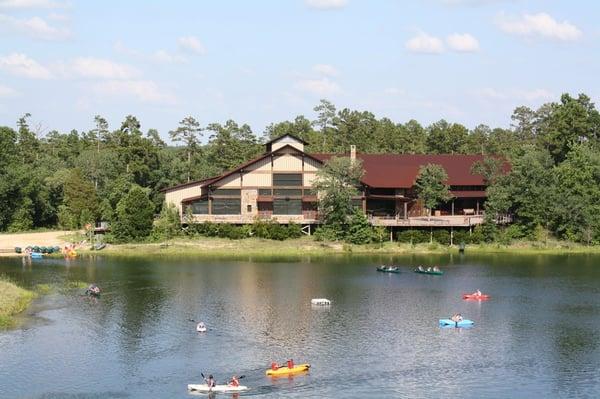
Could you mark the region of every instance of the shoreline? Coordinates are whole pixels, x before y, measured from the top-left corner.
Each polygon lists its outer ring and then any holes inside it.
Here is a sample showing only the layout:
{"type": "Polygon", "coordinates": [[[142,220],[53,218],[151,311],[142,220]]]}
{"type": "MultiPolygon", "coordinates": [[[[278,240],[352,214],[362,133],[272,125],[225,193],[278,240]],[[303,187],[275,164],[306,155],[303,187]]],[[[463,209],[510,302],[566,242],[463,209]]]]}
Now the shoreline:
{"type": "Polygon", "coordinates": [[[15,317],[27,309],[38,295],[34,292],[20,287],[9,281],[0,278],[0,329],[6,329],[14,326],[15,320],[14,322],[15,317]]]}

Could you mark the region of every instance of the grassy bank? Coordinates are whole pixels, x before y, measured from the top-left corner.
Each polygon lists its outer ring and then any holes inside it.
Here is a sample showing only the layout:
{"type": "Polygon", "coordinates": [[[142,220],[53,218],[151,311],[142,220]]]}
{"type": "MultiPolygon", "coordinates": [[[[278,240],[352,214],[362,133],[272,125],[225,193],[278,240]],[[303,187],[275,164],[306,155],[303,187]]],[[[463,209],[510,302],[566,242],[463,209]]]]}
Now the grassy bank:
{"type": "MultiPolygon", "coordinates": [[[[90,254],[94,253],[115,256],[144,256],[148,255],[176,257],[187,256],[219,258],[276,257],[289,257],[343,255],[355,254],[359,255],[380,254],[390,255],[458,253],[458,246],[446,246],[435,243],[431,244],[427,243],[414,244],[393,242],[387,242],[380,244],[357,245],[335,242],[319,242],[310,237],[280,241],[253,238],[238,240],[219,238],[200,237],[192,239],[181,238],[164,243],[144,243],[111,245],[100,252],[79,249],[78,254],[90,254]]],[[[466,252],[487,253],[549,254],[576,253],[600,253],[600,247],[590,247],[566,242],[554,241],[545,243],[531,242],[520,242],[509,245],[489,244],[475,244],[467,246],[466,252]]]]}
{"type": "Polygon", "coordinates": [[[13,325],[13,316],[25,310],[37,295],[32,291],[26,290],[5,279],[0,277],[0,328],[6,328],[13,325]]]}

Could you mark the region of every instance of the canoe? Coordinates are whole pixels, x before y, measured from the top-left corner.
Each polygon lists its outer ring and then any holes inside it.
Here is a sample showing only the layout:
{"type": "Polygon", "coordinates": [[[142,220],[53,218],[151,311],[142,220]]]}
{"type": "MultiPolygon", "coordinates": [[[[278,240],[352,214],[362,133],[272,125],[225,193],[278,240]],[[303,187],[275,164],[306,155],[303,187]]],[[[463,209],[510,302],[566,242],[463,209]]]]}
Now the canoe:
{"type": "Polygon", "coordinates": [[[469,294],[463,294],[462,297],[463,299],[468,300],[480,300],[478,301],[487,300],[491,298],[491,296],[490,295],[482,294],[483,295],[469,294]]]}
{"type": "Polygon", "coordinates": [[[237,392],[247,390],[248,388],[247,386],[239,385],[240,386],[221,385],[217,385],[209,389],[208,384],[188,384],[188,391],[207,392],[237,392]]]}
{"type": "Polygon", "coordinates": [[[473,321],[467,319],[463,319],[463,320],[459,322],[455,322],[450,319],[440,319],[438,324],[442,327],[470,327],[474,325],[473,321]]]}
{"type": "Polygon", "coordinates": [[[39,259],[43,258],[43,254],[39,252],[32,252],[30,255],[31,258],[34,259],[39,259]]]}
{"type": "Polygon", "coordinates": [[[199,332],[206,332],[207,330],[206,326],[202,323],[198,323],[196,327],[196,331],[199,332]]]}
{"type": "Polygon", "coordinates": [[[377,271],[381,272],[396,273],[400,273],[400,271],[398,267],[394,267],[380,266],[381,267],[377,267],[377,271]]]}
{"type": "Polygon", "coordinates": [[[444,273],[444,272],[440,270],[441,271],[431,271],[415,269],[414,272],[416,273],[432,275],[443,275],[444,273]]]}
{"type": "Polygon", "coordinates": [[[271,369],[266,370],[266,375],[269,376],[273,376],[288,375],[303,372],[308,371],[310,367],[310,364],[300,364],[296,365],[292,368],[291,369],[286,366],[284,366],[280,367],[275,370],[271,369]]]}
{"type": "Polygon", "coordinates": [[[329,306],[331,305],[331,301],[329,299],[323,298],[314,298],[312,299],[311,300],[311,305],[324,306],[329,306]]]}

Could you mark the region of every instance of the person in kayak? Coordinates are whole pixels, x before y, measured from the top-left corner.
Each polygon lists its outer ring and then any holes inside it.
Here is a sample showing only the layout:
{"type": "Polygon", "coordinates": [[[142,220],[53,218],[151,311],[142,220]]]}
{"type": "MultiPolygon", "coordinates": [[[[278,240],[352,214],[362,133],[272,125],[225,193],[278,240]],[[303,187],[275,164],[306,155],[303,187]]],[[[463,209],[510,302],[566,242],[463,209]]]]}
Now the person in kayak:
{"type": "Polygon", "coordinates": [[[431,272],[432,270],[431,266],[430,268],[429,266],[427,269],[428,272],[431,272]]]}
{"type": "Polygon", "coordinates": [[[231,378],[231,379],[228,384],[229,386],[238,387],[240,385],[239,382],[239,381],[236,375],[233,375],[231,378]]]}
{"type": "Polygon", "coordinates": [[[460,313],[456,313],[450,318],[453,322],[457,323],[463,321],[463,318],[461,314],[460,313]]]}
{"type": "Polygon", "coordinates": [[[216,382],[214,379],[212,374],[210,374],[206,380],[205,378],[205,381],[209,389],[209,391],[216,386],[216,382]]]}
{"type": "Polygon", "coordinates": [[[473,293],[474,296],[478,296],[478,297],[482,296],[482,292],[478,289],[477,288],[476,292],[473,293]]]}
{"type": "Polygon", "coordinates": [[[271,367],[272,370],[277,370],[279,367],[278,363],[274,362],[272,362],[271,367]]]}
{"type": "Polygon", "coordinates": [[[418,267],[419,272],[420,271],[424,271],[424,269],[420,264],[418,267]]]}
{"type": "Polygon", "coordinates": [[[438,272],[440,271],[439,267],[435,266],[433,267],[433,271],[438,272]]]}
{"type": "Polygon", "coordinates": [[[293,359],[289,359],[287,362],[287,366],[289,370],[290,369],[294,368],[294,364],[293,359]]]}

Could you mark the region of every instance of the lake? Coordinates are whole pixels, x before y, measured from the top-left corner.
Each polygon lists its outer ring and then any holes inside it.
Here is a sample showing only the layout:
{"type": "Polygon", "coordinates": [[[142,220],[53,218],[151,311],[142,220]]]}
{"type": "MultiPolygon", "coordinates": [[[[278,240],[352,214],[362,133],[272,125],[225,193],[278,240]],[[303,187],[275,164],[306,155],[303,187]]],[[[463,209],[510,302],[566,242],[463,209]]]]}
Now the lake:
{"type": "MultiPolygon", "coordinates": [[[[19,329],[0,332],[0,398],[195,398],[186,391],[187,383],[201,383],[200,373],[212,373],[220,384],[234,374],[246,376],[240,381],[251,389],[239,397],[284,398],[416,398],[449,397],[458,398],[597,397],[600,389],[600,255],[467,255],[384,257],[339,256],[327,258],[261,261],[231,261],[184,258],[79,258],[74,260],[50,259],[28,263],[18,259],[0,258],[0,272],[27,287],[37,284],[63,285],[68,281],[96,282],[104,291],[98,300],[82,296],[84,289],[58,290],[36,301],[19,329]],[[272,361],[282,363],[288,358],[312,364],[309,374],[273,379],[264,375],[272,361]],[[476,323],[471,329],[440,328],[437,321],[458,312],[476,323]],[[417,265],[441,265],[444,276],[419,275],[411,271],[417,265]],[[493,297],[487,302],[462,301],[461,294],[479,289],[493,297]],[[377,273],[377,264],[399,264],[401,274],[377,273]],[[333,301],[330,307],[311,307],[310,299],[324,297],[333,301]],[[205,322],[209,332],[197,333],[193,319],[205,322]]],[[[217,394],[222,398],[236,397],[230,394],[217,394]]]]}

